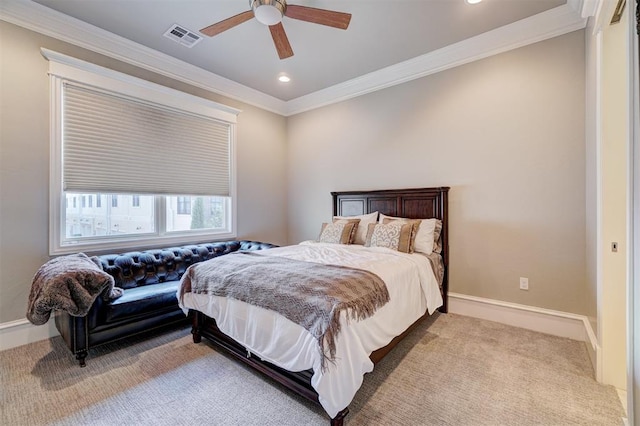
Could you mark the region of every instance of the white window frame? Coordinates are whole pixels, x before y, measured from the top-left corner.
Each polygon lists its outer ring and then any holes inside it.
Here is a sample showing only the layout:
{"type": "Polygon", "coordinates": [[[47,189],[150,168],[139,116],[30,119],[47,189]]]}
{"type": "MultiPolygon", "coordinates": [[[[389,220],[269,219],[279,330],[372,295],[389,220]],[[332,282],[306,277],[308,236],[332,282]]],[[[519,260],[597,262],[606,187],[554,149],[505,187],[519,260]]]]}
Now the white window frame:
{"type": "Polygon", "coordinates": [[[74,253],[79,251],[92,252],[102,252],[114,249],[127,249],[229,239],[234,239],[237,235],[237,209],[236,178],[235,127],[240,110],[153,83],[55,52],[42,48],[41,52],[49,61],[50,89],[50,180],[49,251],[51,255],[74,253]],[[201,115],[226,122],[230,125],[230,197],[226,207],[228,222],[224,232],[214,231],[210,229],[166,232],[165,196],[159,195],[155,197],[155,222],[156,232],[152,235],[131,235],[107,237],[97,239],[67,240],[63,234],[65,230],[65,209],[62,177],[63,163],[62,130],[62,99],[63,85],[64,81],[73,81],[154,103],[201,115]]]}

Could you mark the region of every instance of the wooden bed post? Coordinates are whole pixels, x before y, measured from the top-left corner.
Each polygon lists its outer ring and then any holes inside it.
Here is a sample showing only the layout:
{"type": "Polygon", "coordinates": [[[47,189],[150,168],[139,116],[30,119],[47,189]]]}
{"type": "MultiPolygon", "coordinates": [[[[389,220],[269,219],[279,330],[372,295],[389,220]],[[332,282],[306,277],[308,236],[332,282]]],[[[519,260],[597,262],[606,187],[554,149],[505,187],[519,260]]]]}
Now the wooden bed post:
{"type": "Polygon", "coordinates": [[[331,419],[330,424],[332,426],[343,426],[344,419],[349,412],[349,411],[348,407],[338,413],[335,417],[331,419]]]}
{"type": "Polygon", "coordinates": [[[442,236],[441,234],[442,244],[442,254],[445,266],[442,284],[443,304],[438,310],[442,313],[448,313],[448,293],[449,259],[449,246],[448,223],[448,187],[439,188],[440,192],[440,218],[443,223],[442,236]]]}
{"type": "Polygon", "coordinates": [[[201,313],[197,311],[193,310],[189,310],[189,314],[192,319],[192,329],[191,331],[194,344],[195,343],[201,343],[201,331],[202,323],[200,319],[201,313]]]}

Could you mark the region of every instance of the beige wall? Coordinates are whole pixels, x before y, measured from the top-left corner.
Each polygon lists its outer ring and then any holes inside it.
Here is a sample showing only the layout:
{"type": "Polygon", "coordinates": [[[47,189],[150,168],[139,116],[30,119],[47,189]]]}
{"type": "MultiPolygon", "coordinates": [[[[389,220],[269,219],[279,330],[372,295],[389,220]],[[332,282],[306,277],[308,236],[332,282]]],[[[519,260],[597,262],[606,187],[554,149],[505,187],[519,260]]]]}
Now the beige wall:
{"type": "Polygon", "coordinates": [[[601,138],[600,157],[602,197],[601,213],[602,239],[600,248],[602,255],[602,276],[600,304],[600,314],[598,319],[599,339],[602,350],[602,381],[621,389],[626,389],[626,334],[627,236],[627,214],[629,142],[629,78],[628,8],[627,7],[619,24],[609,25],[602,29],[601,88],[602,93],[601,106],[601,138]],[[611,249],[611,242],[618,242],[618,251],[614,253],[611,249]]]}
{"type": "Polygon", "coordinates": [[[581,314],[592,314],[585,295],[585,94],[585,55],[584,30],[575,32],[330,106],[291,117],[288,122],[289,212],[289,239],[291,243],[316,237],[322,222],[331,218],[330,191],[439,186],[450,186],[450,289],[454,292],[581,314]],[[530,291],[520,291],[518,285],[520,276],[529,277],[530,291]]]}
{"type": "Polygon", "coordinates": [[[0,22],[0,209],[0,323],[24,318],[31,280],[38,267],[48,259],[49,115],[48,63],[39,52],[44,47],[103,66],[241,109],[237,129],[238,237],[261,240],[281,244],[287,242],[286,177],[286,118],[119,62],[4,22],[0,22]]]}

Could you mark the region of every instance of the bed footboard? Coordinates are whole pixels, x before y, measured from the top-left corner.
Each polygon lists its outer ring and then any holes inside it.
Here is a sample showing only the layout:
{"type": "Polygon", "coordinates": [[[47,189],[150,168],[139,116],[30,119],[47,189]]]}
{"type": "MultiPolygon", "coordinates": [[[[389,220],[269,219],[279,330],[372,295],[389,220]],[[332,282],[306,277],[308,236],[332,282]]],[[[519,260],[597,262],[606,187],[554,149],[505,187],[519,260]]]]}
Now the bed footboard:
{"type": "MultiPolygon", "coordinates": [[[[199,343],[203,336],[225,350],[229,354],[238,360],[249,365],[287,388],[309,400],[319,404],[318,395],[311,385],[311,378],[314,372],[310,370],[299,372],[290,372],[260,359],[248,351],[241,345],[231,338],[219,330],[214,319],[210,318],[203,313],[191,310],[190,314],[192,318],[192,334],[194,343],[199,343]]],[[[347,407],[336,415],[330,422],[331,426],[342,426],[345,418],[349,411],[347,407]]]]}
{"type": "Polygon", "coordinates": [[[193,319],[192,331],[194,342],[198,343],[203,336],[225,350],[235,358],[249,365],[288,388],[301,395],[310,401],[318,403],[318,395],[311,385],[311,378],[314,373],[310,370],[299,372],[290,372],[268,362],[261,360],[236,341],[219,330],[215,320],[200,312],[192,311],[193,319]]]}
{"type": "MultiPolygon", "coordinates": [[[[192,334],[194,343],[200,343],[203,337],[220,347],[236,359],[254,368],[299,395],[319,405],[318,395],[311,384],[312,370],[297,372],[288,371],[266,361],[261,360],[236,341],[219,330],[214,319],[198,311],[190,310],[189,314],[192,319],[192,334]]],[[[370,357],[373,363],[376,364],[423,320],[430,316],[426,312],[425,315],[412,324],[405,332],[395,338],[386,346],[372,353],[370,357]]],[[[330,422],[330,426],[342,426],[345,418],[349,411],[348,407],[338,413],[330,422]]]]}

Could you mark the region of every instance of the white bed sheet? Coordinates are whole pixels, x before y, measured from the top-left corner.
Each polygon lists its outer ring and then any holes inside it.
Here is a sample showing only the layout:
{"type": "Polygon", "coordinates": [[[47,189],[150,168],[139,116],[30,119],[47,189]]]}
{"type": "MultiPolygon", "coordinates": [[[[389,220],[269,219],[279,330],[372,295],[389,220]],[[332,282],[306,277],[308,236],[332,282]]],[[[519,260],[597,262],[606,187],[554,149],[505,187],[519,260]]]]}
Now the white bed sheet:
{"type": "Polygon", "coordinates": [[[233,299],[200,294],[186,293],[181,306],[184,310],[195,309],[215,319],[220,330],[246,347],[248,351],[262,359],[290,371],[314,370],[311,384],[318,394],[320,403],[331,418],[336,417],[337,413],[348,406],[362,383],[364,374],[373,370],[373,364],[369,358],[372,352],[386,345],[428,310],[431,314],[443,303],[438,284],[427,257],[420,254],[407,254],[384,248],[372,248],[355,245],[344,245],[304,242],[298,245],[275,248],[259,252],[264,255],[278,256],[321,263],[340,265],[368,270],[378,275],[385,282],[391,299],[372,316],[362,321],[347,320],[343,312],[341,319],[341,330],[336,340],[336,359],[323,372],[317,341],[307,330],[277,313],[233,299]]]}

